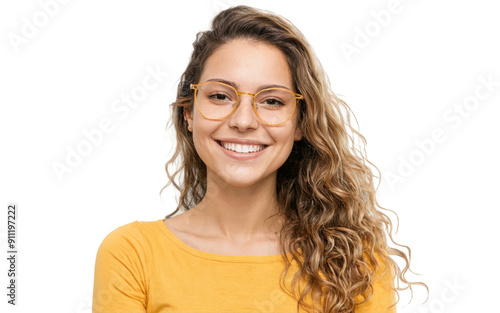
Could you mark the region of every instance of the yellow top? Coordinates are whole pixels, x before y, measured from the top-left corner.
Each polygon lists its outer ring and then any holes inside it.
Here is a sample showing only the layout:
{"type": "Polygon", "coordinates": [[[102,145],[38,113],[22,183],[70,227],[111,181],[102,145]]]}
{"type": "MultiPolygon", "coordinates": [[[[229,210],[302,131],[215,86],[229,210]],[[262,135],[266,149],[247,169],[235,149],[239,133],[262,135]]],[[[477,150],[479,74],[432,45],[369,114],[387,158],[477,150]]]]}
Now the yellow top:
{"type": "MultiPolygon", "coordinates": [[[[107,235],[97,251],[95,267],[92,313],[185,312],[297,312],[297,301],[281,289],[279,282],[284,265],[281,255],[263,256],[241,256],[213,254],[194,249],[183,242],[172,233],[164,223],[164,218],[156,221],[136,221],[117,228],[107,235]]],[[[355,312],[396,312],[395,306],[387,308],[395,302],[392,277],[385,275],[374,284],[374,293],[369,302],[358,306],[355,312]]],[[[294,272],[292,267],[287,277],[289,283],[294,272]]]]}

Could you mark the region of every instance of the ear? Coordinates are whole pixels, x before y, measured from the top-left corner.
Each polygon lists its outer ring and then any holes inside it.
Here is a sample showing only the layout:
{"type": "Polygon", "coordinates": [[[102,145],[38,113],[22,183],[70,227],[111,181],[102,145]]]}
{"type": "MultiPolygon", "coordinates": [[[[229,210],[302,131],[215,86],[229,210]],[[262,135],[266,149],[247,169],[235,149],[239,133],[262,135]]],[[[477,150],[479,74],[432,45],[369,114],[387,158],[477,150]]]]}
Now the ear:
{"type": "Polygon", "coordinates": [[[295,131],[294,140],[296,141],[300,141],[302,139],[303,135],[301,130],[300,127],[297,127],[295,131]]]}
{"type": "Polygon", "coordinates": [[[184,108],[184,120],[187,122],[188,126],[187,125],[188,130],[192,132],[192,126],[193,122],[192,115],[192,111],[188,108],[184,108]]]}

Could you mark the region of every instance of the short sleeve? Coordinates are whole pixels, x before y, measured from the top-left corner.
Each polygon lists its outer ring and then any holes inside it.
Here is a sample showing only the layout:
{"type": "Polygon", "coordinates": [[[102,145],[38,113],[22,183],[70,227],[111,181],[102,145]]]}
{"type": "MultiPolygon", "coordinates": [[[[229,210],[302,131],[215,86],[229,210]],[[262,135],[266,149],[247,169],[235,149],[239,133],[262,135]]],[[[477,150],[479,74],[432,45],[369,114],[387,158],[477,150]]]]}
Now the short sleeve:
{"type": "Polygon", "coordinates": [[[94,313],[141,313],[146,312],[147,297],[146,276],[147,259],[144,249],[144,239],[142,234],[134,222],[120,227],[108,234],[102,242],[97,251],[95,266],[92,311],[94,313]]]}

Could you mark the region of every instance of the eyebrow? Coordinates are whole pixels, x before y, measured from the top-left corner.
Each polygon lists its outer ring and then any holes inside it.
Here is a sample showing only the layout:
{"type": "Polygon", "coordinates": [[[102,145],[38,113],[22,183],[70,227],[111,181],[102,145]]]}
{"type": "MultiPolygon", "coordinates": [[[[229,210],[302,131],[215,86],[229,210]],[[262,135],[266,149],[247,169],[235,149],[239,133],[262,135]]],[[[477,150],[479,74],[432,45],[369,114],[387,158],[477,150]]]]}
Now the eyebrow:
{"type": "MultiPolygon", "coordinates": [[[[219,78],[211,78],[213,79],[209,79],[206,81],[211,81],[220,82],[229,85],[233,87],[239,91],[239,86],[237,83],[223,79],[219,78]]],[[[281,88],[286,89],[291,91],[291,89],[285,86],[277,84],[264,84],[266,85],[261,85],[258,87],[256,92],[268,88],[281,88]]]]}

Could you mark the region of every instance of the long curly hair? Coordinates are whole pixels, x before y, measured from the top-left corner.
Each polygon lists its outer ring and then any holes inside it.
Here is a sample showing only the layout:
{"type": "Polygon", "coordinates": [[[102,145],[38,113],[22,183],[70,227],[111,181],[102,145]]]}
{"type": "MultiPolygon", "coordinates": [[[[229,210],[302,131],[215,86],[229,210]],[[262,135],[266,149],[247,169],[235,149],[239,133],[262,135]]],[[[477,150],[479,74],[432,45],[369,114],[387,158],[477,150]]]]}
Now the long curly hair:
{"type": "Polygon", "coordinates": [[[171,158],[165,166],[170,181],[160,192],[172,183],[180,192],[179,203],[175,211],[165,217],[169,218],[181,209],[188,210],[199,203],[207,192],[207,173],[206,166],[196,152],[191,134],[184,119],[184,110],[193,110],[193,93],[189,84],[198,82],[207,59],[220,46],[236,38],[246,38],[261,41],[277,47],[284,53],[292,74],[295,90],[305,97],[299,104],[298,124],[303,134],[302,140],[295,142],[290,155],[278,171],[276,188],[279,205],[279,213],[286,219],[280,233],[280,248],[286,265],[282,274],[283,284],[293,259],[299,267],[292,280],[293,295],[297,300],[297,312],[300,304],[308,312],[352,312],[358,304],[368,301],[373,292],[373,283],[382,268],[399,280],[395,292],[423,283],[407,281],[405,274],[409,269],[411,251],[407,246],[396,244],[392,237],[393,228],[390,218],[376,207],[386,210],[377,203],[373,179],[380,176],[380,170],[366,159],[365,138],[351,126],[351,115],[354,116],[348,105],[331,91],[328,78],[309,44],[300,31],[288,20],[272,13],[245,6],[236,6],[220,12],[213,20],[211,29],[197,34],[191,59],[179,82],[176,101],[172,105],[172,122],[176,131],[177,146],[171,158]],[[402,270],[391,256],[401,257],[406,264],[402,270]],[[302,290],[296,288],[301,280],[307,282],[302,290]],[[316,302],[310,306],[305,299],[309,296],[316,302]],[[397,246],[405,250],[389,247],[388,239],[397,246]],[[377,169],[379,176],[374,175],[368,164],[377,169]],[[358,146],[355,140],[356,136],[364,143],[358,146]],[[292,261],[285,256],[289,250],[292,254],[292,261]],[[356,302],[360,294],[363,302],[356,302]],[[400,281],[406,284],[404,288],[399,285],[400,281]]]}

